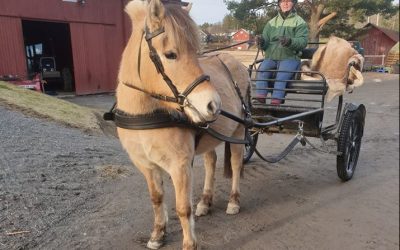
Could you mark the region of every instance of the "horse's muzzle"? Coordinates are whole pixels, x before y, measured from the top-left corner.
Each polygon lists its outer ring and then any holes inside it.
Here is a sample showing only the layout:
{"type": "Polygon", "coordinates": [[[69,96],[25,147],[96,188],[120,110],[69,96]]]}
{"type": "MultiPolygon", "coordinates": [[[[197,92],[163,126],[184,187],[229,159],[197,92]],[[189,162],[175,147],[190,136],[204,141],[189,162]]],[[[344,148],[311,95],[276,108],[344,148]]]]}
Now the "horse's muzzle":
{"type": "Polygon", "coordinates": [[[209,114],[214,116],[218,116],[220,114],[221,110],[220,104],[213,100],[208,103],[207,108],[209,114]]]}

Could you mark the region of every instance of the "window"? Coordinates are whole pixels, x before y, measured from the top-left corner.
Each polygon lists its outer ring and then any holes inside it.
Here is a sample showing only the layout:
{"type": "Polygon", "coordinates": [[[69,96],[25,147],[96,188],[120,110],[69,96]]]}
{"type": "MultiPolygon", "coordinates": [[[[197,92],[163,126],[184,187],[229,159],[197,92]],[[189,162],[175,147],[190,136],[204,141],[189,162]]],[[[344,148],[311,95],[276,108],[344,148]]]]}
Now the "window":
{"type": "Polygon", "coordinates": [[[43,54],[43,44],[41,43],[37,43],[39,44],[27,45],[26,48],[26,53],[27,61],[28,73],[29,75],[33,75],[34,73],[39,71],[39,59],[43,54]]]}

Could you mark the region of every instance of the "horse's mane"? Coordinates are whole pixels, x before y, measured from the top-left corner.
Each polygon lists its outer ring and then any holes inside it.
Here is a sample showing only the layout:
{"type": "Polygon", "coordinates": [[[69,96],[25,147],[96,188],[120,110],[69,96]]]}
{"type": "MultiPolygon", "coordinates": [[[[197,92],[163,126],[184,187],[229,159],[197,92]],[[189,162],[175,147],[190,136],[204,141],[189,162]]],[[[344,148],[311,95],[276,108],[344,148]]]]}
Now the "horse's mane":
{"type": "Polygon", "coordinates": [[[173,39],[177,47],[176,49],[181,53],[184,53],[189,51],[196,52],[200,50],[199,34],[197,26],[190,16],[186,10],[182,9],[180,5],[172,4],[165,4],[165,27],[167,34],[168,39],[173,39]]]}

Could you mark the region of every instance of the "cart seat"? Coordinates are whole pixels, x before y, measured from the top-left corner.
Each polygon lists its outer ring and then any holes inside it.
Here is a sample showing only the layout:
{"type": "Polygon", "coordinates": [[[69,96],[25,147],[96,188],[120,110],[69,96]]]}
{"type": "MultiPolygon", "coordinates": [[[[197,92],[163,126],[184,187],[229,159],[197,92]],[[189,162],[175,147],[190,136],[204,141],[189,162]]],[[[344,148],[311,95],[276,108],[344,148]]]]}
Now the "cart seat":
{"type": "MultiPolygon", "coordinates": [[[[310,111],[323,108],[325,98],[328,88],[325,78],[320,72],[310,72],[314,75],[316,74],[320,76],[322,80],[301,80],[300,77],[301,73],[306,73],[301,71],[293,71],[296,73],[294,79],[289,80],[285,89],[284,90],[286,94],[281,105],[271,105],[271,94],[268,94],[265,103],[260,103],[256,97],[255,88],[256,90],[256,79],[258,64],[253,64],[249,70],[252,82],[251,105],[250,103],[252,118],[259,122],[269,122],[277,119],[299,114],[310,111]]],[[[287,133],[292,134],[297,132],[299,119],[304,122],[304,134],[308,136],[317,137],[321,134],[323,116],[323,112],[318,112],[311,115],[304,116],[294,121],[285,122],[276,126],[269,127],[266,129],[270,132],[279,133],[287,133]]],[[[316,49],[307,49],[303,54],[304,57],[311,58],[316,49]]],[[[275,82],[275,76],[270,79],[263,79],[266,81],[271,82],[275,82]]],[[[266,88],[269,92],[274,90],[274,88],[266,88]]],[[[271,70],[271,72],[275,73],[280,71],[275,70],[271,70]]],[[[258,63],[262,63],[261,59],[258,63]]]]}
{"type": "Polygon", "coordinates": [[[311,60],[314,54],[318,48],[305,48],[304,50],[303,48],[301,55],[301,59],[307,59],[311,60]]]}

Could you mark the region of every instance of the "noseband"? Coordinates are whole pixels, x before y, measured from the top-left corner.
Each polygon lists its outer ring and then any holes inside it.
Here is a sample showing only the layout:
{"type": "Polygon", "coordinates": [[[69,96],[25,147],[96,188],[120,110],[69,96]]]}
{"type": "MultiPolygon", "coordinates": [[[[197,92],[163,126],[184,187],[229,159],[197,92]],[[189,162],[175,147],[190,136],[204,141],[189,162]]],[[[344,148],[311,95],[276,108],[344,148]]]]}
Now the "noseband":
{"type": "MultiPolygon", "coordinates": [[[[156,50],[152,44],[152,39],[165,32],[164,26],[161,28],[151,33],[149,29],[146,24],[144,31],[144,36],[149,48],[149,56],[155,66],[158,73],[161,74],[164,80],[172,92],[174,97],[163,95],[151,93],[143,89],[128,83],[122,83],[131,88],[138,90],[147,94],[156,99],[164,101],[169,102],[177,103],[180,107],[181,111],[183,111],[183,108],[188,104],[187,97],[198,85],[205,81],[209,81],[210,77],[207,75],[202,75],[196,79],[181,93],[179,92],[177,88],[172,81],[165,72],[161,59],[156,50]]],[[[142,43],[141,41],[139,51],[139,61],[138,66],[139,76],[140,78],[140,73],[141,49],[142,43]]]]}

